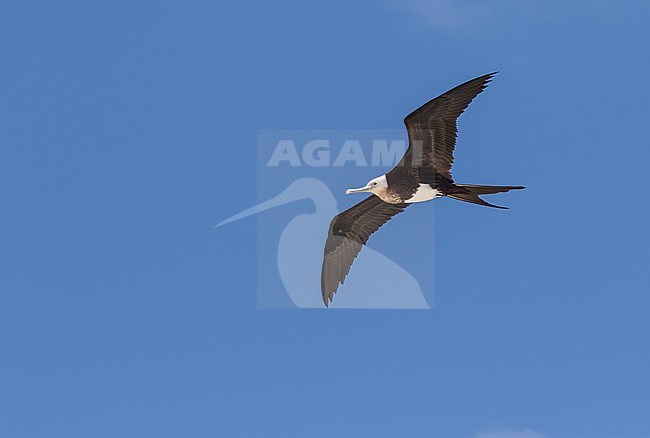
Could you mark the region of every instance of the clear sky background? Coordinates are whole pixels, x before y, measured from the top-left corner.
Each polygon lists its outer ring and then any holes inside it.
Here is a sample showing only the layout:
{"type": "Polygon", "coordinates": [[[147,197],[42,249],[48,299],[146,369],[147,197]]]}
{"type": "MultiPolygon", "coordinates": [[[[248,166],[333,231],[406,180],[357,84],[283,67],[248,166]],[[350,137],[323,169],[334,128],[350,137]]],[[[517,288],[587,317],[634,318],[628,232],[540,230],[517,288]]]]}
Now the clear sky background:
{"type": "MultiPolygon", "coordinates": [[[[473,438],[650,437],[650,279],[648,165],[650,161],[649,8],[644,1],[408,1],[364,2],[3,2],[0,8],[1,67],[0,78],[0,436],[390,436],[473,438]],[[526,184],[528,190],[491,198],[512,210],[500,211],[441,199],[434,208],[408,211],[373,241],[387,253],[400,242],[399,232],[412,229],[435,234],[435,308],[430,311],[331,311],[257,310],[255,218],[214,230],[213,224],[256,203],[256,129],[396,129],[415,106],[468,79],[495,70],[502,72],[462,117],[454,176],[463,183],[526,184]]],[[[356,202],[337,191],[340,209],[356,202]]],[[[412,238],[413,260],[418,260],[418,239],[412,238]]]]}

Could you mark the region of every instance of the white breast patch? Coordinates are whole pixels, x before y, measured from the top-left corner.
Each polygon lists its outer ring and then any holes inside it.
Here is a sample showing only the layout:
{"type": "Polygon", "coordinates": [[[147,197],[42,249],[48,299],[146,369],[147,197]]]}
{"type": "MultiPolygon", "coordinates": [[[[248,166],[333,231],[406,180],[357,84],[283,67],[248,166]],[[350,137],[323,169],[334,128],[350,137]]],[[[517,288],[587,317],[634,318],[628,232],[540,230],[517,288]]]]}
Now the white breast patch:
{"type": "Polygon", "coordinates": [[[429,184],[420,184],[418,189],[414,195],[409,199],[403,202],[410,203],[414,203],[427,201],[435,198],[443,196],[442,193],[437,190],[432,188],[429,184]]]}

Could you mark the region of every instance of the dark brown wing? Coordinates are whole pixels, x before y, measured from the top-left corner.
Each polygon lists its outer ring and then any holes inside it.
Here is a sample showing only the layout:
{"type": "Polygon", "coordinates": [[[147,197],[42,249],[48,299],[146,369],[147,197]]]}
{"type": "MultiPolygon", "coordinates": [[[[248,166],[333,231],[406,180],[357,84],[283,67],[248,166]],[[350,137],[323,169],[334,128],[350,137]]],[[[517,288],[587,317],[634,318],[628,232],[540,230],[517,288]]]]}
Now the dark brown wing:
{"type": "Polygon", "coordinates": [[[354,260],[370,236],[395,215],[403,211],[410,204],[394,204],[386,203],[376,196],[372,195],[349,209],[334,217],[330,225],[328,236],[325,246],[323,263],[321,275],[321,286],[323,301],[327,307],[331,301],[338,288],[344,281],[354,260]]]}
{"type": "Polygon", "coordinates": [[[431,167],[439,174],[451,180],[451,169],[457,133],[457,127],[456,120],[480,92],[484,90],[496,72],[473,79],[450,90],[420,107],[403,119],[408,131],[409,147],[403,158],[398,165],[414,167],[431,167]]]}

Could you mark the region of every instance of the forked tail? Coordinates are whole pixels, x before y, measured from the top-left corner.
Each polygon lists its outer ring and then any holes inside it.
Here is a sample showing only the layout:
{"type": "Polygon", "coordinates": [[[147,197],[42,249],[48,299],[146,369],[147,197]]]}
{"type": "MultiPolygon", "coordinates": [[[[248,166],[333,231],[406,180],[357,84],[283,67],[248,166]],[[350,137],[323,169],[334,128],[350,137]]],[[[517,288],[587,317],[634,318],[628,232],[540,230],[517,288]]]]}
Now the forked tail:
{"type": "Polygon", "coordinates": [[[451,198],[466,202],[502,209],[506,209],[509,207],[504,207],[491,204],[482,199],[479,195],[483,195],[506,192],[513,190],[524,189],[524,186],[488,186],[464,184],[455,184],[454,190],[447,194],[451,198]]]}

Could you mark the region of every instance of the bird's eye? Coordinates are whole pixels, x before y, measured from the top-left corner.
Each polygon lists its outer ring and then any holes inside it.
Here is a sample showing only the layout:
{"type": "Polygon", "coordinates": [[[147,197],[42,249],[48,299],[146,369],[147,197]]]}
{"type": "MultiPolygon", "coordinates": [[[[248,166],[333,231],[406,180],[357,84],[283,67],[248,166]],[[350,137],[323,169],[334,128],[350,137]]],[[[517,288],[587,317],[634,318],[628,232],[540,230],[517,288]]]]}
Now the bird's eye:
{"type": "Polygon", "coordinates": [[[377,182],[373,182],[373,186],[376,186],[378,183],[377,182]]]}

